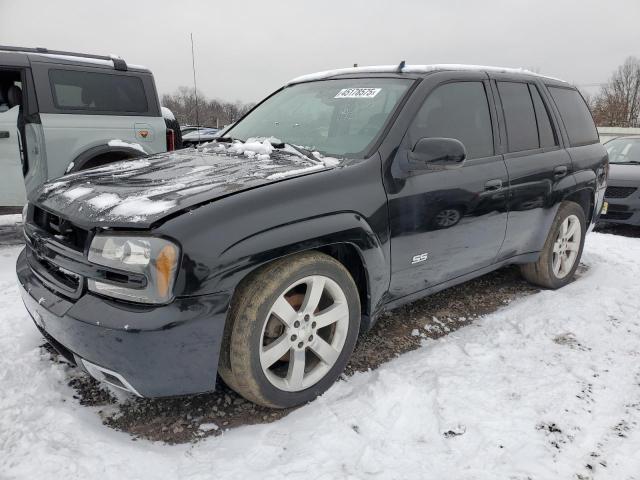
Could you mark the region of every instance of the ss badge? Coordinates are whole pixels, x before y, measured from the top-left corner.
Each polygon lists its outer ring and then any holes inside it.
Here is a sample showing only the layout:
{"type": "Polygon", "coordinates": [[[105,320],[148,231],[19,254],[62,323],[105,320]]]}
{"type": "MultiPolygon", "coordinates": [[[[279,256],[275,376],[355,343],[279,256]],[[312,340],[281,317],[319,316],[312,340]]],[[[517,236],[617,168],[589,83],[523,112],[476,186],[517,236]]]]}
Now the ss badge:
{"type": "Polygon", "coordinates": [[[428,258],[428,253],[423,253],[413,256],[412,259],[411,264],[413,265],[426,261],[428,258]]]}

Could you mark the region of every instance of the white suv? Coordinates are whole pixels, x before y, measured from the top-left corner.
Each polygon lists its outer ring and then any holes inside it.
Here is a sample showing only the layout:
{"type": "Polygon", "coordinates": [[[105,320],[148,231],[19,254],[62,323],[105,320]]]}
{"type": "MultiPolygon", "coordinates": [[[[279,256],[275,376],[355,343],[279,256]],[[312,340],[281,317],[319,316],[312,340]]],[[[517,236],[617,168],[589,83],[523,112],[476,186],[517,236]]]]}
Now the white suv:
{"type": "Polygon", "coordinates": [[[175,128],[168,128],[163,117],[152,73],[146,68],[126,64],[121,58],[16,47],[0,46],[0,201],[0,211],[20,209],[30,192],[47,180],[75,171],[119,160],[172,150],[175,146],[176,135],[175,128]]]}

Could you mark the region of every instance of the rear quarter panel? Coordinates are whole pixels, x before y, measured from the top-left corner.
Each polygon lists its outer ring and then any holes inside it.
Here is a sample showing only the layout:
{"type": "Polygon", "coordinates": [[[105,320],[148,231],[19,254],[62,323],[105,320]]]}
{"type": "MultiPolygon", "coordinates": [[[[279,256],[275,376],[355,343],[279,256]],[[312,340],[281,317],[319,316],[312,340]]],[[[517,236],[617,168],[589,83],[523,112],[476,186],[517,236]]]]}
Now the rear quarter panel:
{"type": "Polygon", "coordinates": [[[56,178],[64,174],[70,162],[84,152],[95,146],[107,144],[111,140],[118,139],[126,142],[139,144],[148,155],[166,151],[166,127],[162,117],[69,114],[49,113],[44,113],[40,115],[44,133],[48,167],[48,179],[56,178]],[[140,130],[148,131],[147,138],[141,138],[140,130]]]}
{"type": "Polygon", "coordinates": [[[576,147],[570,147],[568,151],[571,157],[574,170],[574,177],[576,181],[576,190],[587,189],[593,191],[594,195],[593,211],[588,215],[591,225],[595,224],[599,217],[602,208],[607,181],[608,155],[606,150],[603,145],[598,143],[576,147]]]}

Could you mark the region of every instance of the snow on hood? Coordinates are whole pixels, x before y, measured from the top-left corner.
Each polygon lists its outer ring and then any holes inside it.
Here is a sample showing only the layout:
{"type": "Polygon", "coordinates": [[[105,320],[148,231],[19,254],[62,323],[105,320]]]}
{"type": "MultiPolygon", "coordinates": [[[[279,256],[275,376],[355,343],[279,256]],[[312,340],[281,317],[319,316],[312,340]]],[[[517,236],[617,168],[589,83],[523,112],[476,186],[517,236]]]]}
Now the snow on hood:
{"type": "Polygon", "coordinates": [[[33,196],[35,203],[70,220],[79,225],[93,226],[99,221],[103,226],[126,227],[148,227],[163,217],[177,211],[251,188],[287,178],[334,168],[341,163],[338,159],[324,157],[316,153],[312,160],[290,147],[279,149],[274,148],[268,139],[251,139],[245,143],[237,142],[229,144],[214,142],[208,143],[197,149],[188,149],[132,160],[117,162],[100,167],[71,174],[44,185],[33,196]]]}

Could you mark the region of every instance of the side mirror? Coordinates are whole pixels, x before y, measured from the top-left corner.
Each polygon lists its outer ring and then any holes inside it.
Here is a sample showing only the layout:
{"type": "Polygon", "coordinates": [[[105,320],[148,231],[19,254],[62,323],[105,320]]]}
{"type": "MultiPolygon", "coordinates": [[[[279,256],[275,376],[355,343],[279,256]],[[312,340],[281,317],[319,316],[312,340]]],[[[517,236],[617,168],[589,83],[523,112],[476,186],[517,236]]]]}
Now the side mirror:
{"type": "Polygon", "coordinates": [[[459,140],[451,138],[441,138],[436,137],[432,138],[422,138],[418,140],[409,154],[409,158],[416,167],[422,165],[426,168],[429,164],[445,166],[450,165],[460,165],[466,158],[466,150],[463,144],[459,140]]]}

